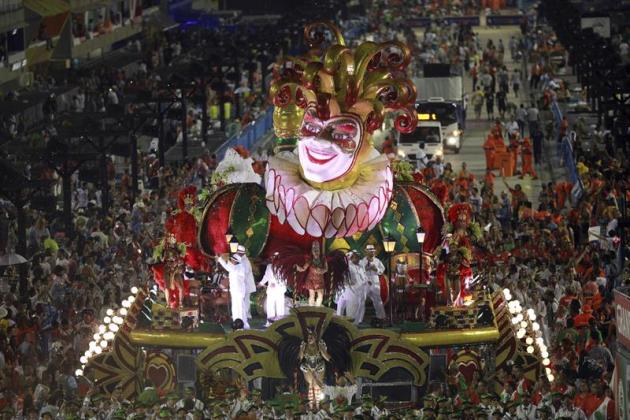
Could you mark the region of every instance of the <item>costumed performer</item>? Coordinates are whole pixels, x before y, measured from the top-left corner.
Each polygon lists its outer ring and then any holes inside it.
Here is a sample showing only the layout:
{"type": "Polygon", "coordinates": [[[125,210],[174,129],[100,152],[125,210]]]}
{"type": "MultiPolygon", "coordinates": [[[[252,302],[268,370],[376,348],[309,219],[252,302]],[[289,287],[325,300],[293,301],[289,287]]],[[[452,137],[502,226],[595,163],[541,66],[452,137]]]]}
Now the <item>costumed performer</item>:
{"type": "Polygon", "coordinates": [[[340,316],[346,315],[347,317],[352,318],[355,325],[359,325],[362,320],[358,311],[360,307],[361,303],[365,301],[365,288],[367,281],[365,271],[360,263],[361,257],[358,251],[351,250],[346,255],[349,260],[348,267],[348,272],[349,278],[337,303],[337,315],[340,316]]]}
{"type": "Polygon", "coordinates": [[[258,286],[261,287],[266,286],[266,312],[267,322],[265,326],[269,326],[271,322],[279,319],[285,316],[286,311],[285,296],[287,289],[286,283],[281,279],[277,277],[273,269],[273,263],[278,257],[279,253],[275,252],[266,267],[264,275],[258,286]]]}
{"type": "Polygon", "coordinates": [[[171,233],[167,233],[166,235],[154,249],[153,257],[158,263],[151,267],[154,274],[154,278],[159,287],[164,291],[167,304],[172,308],[176,308],[182,305],[184,294],[183,276],[185,265],[186,245],[182,243],[178,243],[175,235],[171,233]]]}
{"type": "Polygon", "coordinates": [[[304,265],[296,265],[296,270],[299,272],[306,272],[306,277],[304,286],[308,291],[309,295],[308,302],[309,306],[321,306],[323,301],[325,284],[324,281],[324,275],[328,270],[327,260],[321,254],[319,243],[314,240],[311,245],[311,254],[304,265]]]}
{"type": "Polygon", "coordinates": [[[238,244],[236,255],[237,253],[241,258],[240,262],[243,266],[244,274],[244,284],[243,307],[246,315],[248,319],[251,319],[251,314],[250,310],[251,306],[251,294],[256,291],[256,286],[254,278],[252,266],[250,261],[246,253],[246,248],[242,245],[238,244]]]}
{"type": "Polygon", "coordinates": [[[228,272],[229,278],[229,284],[231,303],[231,310],[232,320],[235,321],[239,318],[243,323],[245,329],[249,329],[249,325],[246,310],[244,306],[244,296],[246,295],[245,278],[245,273],[246,269],[244,265],[240,263],[242,258],[239,254],[234,254],[226,261],[222,255],[215,260],[228,272]]]}
{"type": "Polygon", "coordinates": [[[359,321],[364,318],[366,298],[371,300],[376,312],[376,316],[379,321],[383,321],[386,316],[384,307],[380,291],[380,276],[384,273],[385,269],[383,264],[376,256],[376,250],[373,244],[368,244],[365,249],[366,255],[361,261],[361,264],[365,271],[367,279],[367,283],[365,287],[364,299],[359,303],[358,315],[359,321]]]}

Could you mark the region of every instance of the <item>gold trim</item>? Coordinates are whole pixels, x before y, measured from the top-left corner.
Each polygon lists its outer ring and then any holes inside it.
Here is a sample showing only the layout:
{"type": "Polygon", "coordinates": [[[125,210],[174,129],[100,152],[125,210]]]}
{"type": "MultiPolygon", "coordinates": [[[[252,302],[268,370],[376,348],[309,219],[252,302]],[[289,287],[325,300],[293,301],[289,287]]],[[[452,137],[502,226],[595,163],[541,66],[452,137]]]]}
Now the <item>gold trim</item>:
{"type": "Polygon", "coordinates": [[[407,341],[419,347],[433,347],[454,345],[475,344],[487,342],[497,342],[500,337],[500,333],[497,328],[493,327],[470,329],[457,329],[432,332],[400,333],[401,340],[407,341]]]}
{"type": "Polygon", "coordinates": [[[130,342],[139,346],[156,346],[176,348],[204,349],[210,346],[218,344],[225,341],[227,336],[225,333],[188,332],[169,330],[132,330],[129,335],[130,342]]]}

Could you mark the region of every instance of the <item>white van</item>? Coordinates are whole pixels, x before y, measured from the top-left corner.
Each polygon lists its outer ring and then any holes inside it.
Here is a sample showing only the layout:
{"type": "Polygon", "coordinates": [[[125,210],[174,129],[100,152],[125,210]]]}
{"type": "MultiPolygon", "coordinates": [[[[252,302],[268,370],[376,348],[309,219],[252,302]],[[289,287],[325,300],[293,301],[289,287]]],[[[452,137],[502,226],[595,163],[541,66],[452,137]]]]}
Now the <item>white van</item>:
{"type": "Polygon", "coordinates": [[[428,119],[424,119],[420,113],[417,128],[412,133],[406,134],[401,133],[398,138],[398,152],[401,156],[413,161],[417,161],[425,155],[428,160],[438,156],[443,158],[443,144],[442,131],[440,122],[428,119]]]}

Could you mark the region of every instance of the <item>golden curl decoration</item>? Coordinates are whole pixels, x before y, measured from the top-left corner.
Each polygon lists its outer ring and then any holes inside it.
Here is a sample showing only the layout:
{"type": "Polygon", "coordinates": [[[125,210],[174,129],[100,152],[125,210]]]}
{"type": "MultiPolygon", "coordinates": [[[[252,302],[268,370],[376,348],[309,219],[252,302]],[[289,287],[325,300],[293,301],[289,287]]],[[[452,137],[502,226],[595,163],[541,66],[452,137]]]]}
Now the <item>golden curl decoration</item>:
{"type": "Polygon", "coordinates": [[[286,57],[276,73],[270,89],[270,96],[276,108],[274,112],[274,127],[276,135],[281,138],[297,137],[304,113],[304,108],[310,105],[316,105],[323,118],[332,110],[344,113],[353,113],[361,118],[369,133],[380,127],[387,113],[395,114],[394,127],[401,132],[410,132],[415,130],[417,118],[415,108],[416,88],[405,72],[411,58],[410,50],[405,44],[395,41],[381,43],[365,42],[353,50],[347,46],[339,28],[330,22],[315,22],[305,26],[304,33],[307,45],[312,49],[303,57],[286,57]]]}

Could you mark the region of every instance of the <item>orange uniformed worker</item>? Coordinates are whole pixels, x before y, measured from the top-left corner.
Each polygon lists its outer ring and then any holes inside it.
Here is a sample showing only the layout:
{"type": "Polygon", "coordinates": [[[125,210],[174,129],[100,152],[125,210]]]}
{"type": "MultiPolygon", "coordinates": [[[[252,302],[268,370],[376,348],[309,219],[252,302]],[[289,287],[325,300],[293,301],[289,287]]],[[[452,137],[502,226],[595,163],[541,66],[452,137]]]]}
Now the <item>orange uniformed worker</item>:
{"type": "Polygon", "coordinates": [[[513,171],[516,172],[518,156],[519,146],[519,137],[518,133],[514,133],[511,137],[510,135],[510,141],[508,149],[510,153],[513,171]]]}
{"type": "Polygon", "coordinates": [[[521,147],[522,159],[522,172],[520,178],[522,179],[528,173],[533,179],[537,179],[537,175],[533,166],[533,148],[531,143],[529,137],[525,137],[521,147]]]}
{"type": "Polygon", "coordinates": [[[487,136],[485,143],[484,141],[483,148],[485,153],[486,163],[486,169],[491,169],[489,170],[495,169],[495,155],[496,151],[495,142],[495,138],[492,133],[487,136]]]}

